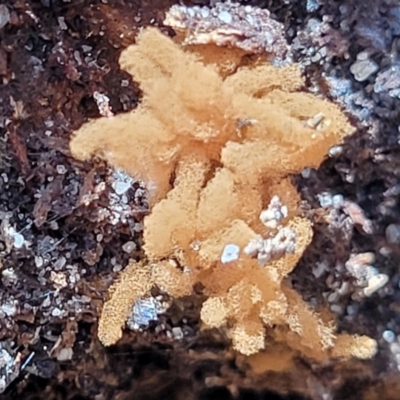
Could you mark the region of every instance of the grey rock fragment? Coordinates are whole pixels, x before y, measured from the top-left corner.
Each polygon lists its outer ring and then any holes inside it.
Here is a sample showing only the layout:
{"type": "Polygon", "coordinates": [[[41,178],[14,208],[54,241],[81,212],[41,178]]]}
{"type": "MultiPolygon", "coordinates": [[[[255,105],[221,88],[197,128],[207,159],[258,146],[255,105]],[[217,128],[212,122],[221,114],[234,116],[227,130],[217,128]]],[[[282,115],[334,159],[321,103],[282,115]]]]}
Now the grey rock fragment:
{"type": "Polygon", "coordinates": [[[239,48],[247,52],[256,53],[267,52],[274,56],[278,62],[285,60],[289,52],[289,47],[285,38],[283,25],[271,18],[268,10],[250,6],[245,6],[232,2],[216,2],[212,8],[205,7],[177,5],[172,6],[167,13],[164,24],[185,33],[185,44],[208,44],[212,43],[218,46],[227,46],[239,48]]]}
{"type": "Polygon", "coordinates": [[[174,339],[179,340],[183,339],[184,335],[182,329],[179,327],[173,327],[172,330],[172,337],[173,335],[174,339]]]}
{"type": "Polygon", "coordinates": [[[72,359],[73,353],[73,349],[71,348],[62,348],[57,356],[57,360],[61,362],[63,361],[67,361],[72,359]]]}
{"type": "Polygon", "coordinates": [[[369,77],[379,70],[378,64],[369,58],[368,53],[362,52],[357,55],[357,60],[350,67],[350,71],[358,82],[366,81],[369,77]]]}
{"type": "Polygon", "coordinates": [[[400,66],[395,65],[387,69],[379,72],[375,80],[374,89],[374,93],[388,93],[392,97],[399,97],[400,91],[400,66]]]}
{"type": "Polygon", "coordinates": [[[8,24],[7,23],[10,21],[10,13],[6,5],[2,4],[1,6],[0,4],[0,29],[1,29],[8,24]]]}
{"type": "Polygon", "coordinates": [[[399,244],[400,242],[400,224],[391,224],[389,225],[388,225],[385,231],[386,239],[388,243],[393,244],[399,244]]]}

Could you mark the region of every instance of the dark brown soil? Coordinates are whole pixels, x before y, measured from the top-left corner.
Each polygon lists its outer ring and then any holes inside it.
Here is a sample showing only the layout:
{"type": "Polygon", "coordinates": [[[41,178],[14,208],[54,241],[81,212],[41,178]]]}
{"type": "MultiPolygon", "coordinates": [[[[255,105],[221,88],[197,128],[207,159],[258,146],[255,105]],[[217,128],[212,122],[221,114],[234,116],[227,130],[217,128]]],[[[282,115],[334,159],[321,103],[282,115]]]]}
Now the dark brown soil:
{"type": "MultiPolygon", "coordinates": [[[[328,278],[346,280],[345,272],[334,265],[346,262],[351,253],[374,251],[381,271],[391,277],[385,293],[356,302],[350,295],[340,300],[343,311],[337,316],[339,328],[353,333],[368,334],[380,342],[379,356],[369,362],[333,363],[321,366],[302,359],[296,360],[296,367],[287,373],[258,376],[251,372],[243,359],[230,350],[228,341],[221,332],[199,332],[198,310],[202,299],[201,292],[172,306],[157,324],[142,333],[127,333],[117,346],[105,350],[96,340],[97,318],[108,287],[131,256],[121,249],[132,236],[132,224],[98,221],[98,208],[108,208],[107,191],[112,183],[108,167],[99,162],[81,163],[71,157],[68,146],[70,134],[88,119],[100,115],[92,94],[96,91],[108,95],[114,113],[133,109],[140,100],[140,92],[130,76],[120,70],[117,62],[120,51],[133,42],[139,28],[150,24],[162,27],[164,12],[174,0],[123,1],[2,0],[10,12],[10,20],[0,33],[0,207],[3,234],[0,239],[0,257],[3,274],[0,280],[0,306],[7,311],[12,299],[18,310],[0,320],[0,341],[8,353],[25,360],[32,355],[30,362],[1,395],[0,399],[202,399],[207,400],[244,399],[396,399],[397,371],[391,362],[388,347],[382,339],[382,331],[389,329],[400,334],[399,245],[387,242],[385,230],[389,224],[400,222],[399,192],[400,159],[397,128],[400,118],[392,109],[389,117],[373,115],[380,128],[374,137],[362,129],[345,143],[342,154],[328,160],[308,177],[294,177],[303,196],[305,210],[315,222],[315,239],[291,279],[303,297],[317,307],[325,303],[324,293],[329,292],[328,278]],[[316,195],[325,191],[338,193],[360,205],[373,224],[373,236],[344,225],[333,227],[318,219],[316,195]],[[75,277],[76,284],[55,291],[51,270],[57,264],[57,271],[75,277]],[[26,244],[20,248],[10,245],[4,235],[5,222],[23,235],[26,244]],[[82,198],[101,181],[108,182],[103,194],[85,207],[82,198]],[[320,261],[327,261],[332,268],[319,280],[309,271],[320,261]],[[185,337],[177,341],[168,334],[173,327],[180,327],[185,337]],[[73,347],[72,360],[62,360],[61,349],[73,347]],[[346,311],[349,306],[357,310],[350,315],[346,311]],[[68,266],[79,265],[78,271],[68,266]]],[[[306,19],[305,2],[255,0],[247,3],[267,6],[286,27],[291,41],[306,19]]],[[[139,224],[146,212],[145,200],[138,200],[133,190],[131,222],[139,224]]],[[[347,76],[350,61],[337,58],[331,62],[347,76]]],[[[312,66],[305,69],[310,83],[319,76],[321,70],[312,66]]],[[[138,249],[132,256],[141,258],[140,235],[134,234],[138,249]]],[[[326,2],[325,7],[336,13],[340,2],[326,2]]],[[[354,36],[354,53],[362,46],[354,36]]]]}

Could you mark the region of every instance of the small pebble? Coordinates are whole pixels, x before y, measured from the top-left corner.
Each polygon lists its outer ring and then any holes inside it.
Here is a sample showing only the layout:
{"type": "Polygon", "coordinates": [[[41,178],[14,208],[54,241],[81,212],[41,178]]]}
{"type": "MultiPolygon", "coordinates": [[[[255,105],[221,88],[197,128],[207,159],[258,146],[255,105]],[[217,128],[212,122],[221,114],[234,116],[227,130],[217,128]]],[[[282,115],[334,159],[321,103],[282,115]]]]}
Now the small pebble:
{"type": "Polygon", "coordinates": [[[317,10],[320,6],[320,0],[307,0],[306,6],[307,12],[313,12],[317,10]]]}
{"type": "Polygon", "coordinates": [[[130,242],[126,242],[122,247],[123,251],[129,254],[130,253],[135,250],[137,246],[136,245],[133,241],[128,241],[130,242]]]}
{"type": "Polygon", "coordinates": [[[351,316],[356,314],[358,310],[359,307],[355,304],[351,305],[349,305],[346,310],[347,312],[347,314],[351,316]]]}
{"type": "Polygon", "coordinates": [[[88,45],[82,45],[82,49],[84,53],[87,53],[91,51],[93,47],[88,45]]]}
{"type": "Polygon", "coordinates": [[[322,194],[317,194],[317,196],[319,203],[322,208],[327,208],[331,206],[332,206],[332,198],[331,194],[327,193],[320,193],[322,194]]]}
{"type": "Polygon", "coordinates": [[[368,280],[368,285],[367,287],[363,289],[363,293],[368,297],[380,289],[389,281],[389,277],[385,274],[379,274],[372,277],[368,280]]]}
{"type": "Polygon", "coordinates": [[[337,304],[333,304],[330,306],[330,310],[334,313],[338,315],[342,315],[343,311],[343,310],[342,306],[341,306],[337,304]]]}
{"type": "Polygon", "coordinates": [[[362,57],[357,56],[357,61],[350,66],[350,71],[353,75],[356,81],[361,82],[365,81],[372,75],[379,70],[378,64],[368,58],[364,59],[365,55],[361,53],[362,57]]]}
{"type": "Polygon", "coordinates": [[[131,186],[132,185],[128,182],[120,181],[115,181],[112,186],[115,191],[117,195],[121,195],[127,192],[131,186]]]}
{"type": "Polygon", "coordinates": [[[133,230],[138,233],[142,232],[143,230],[143,224],[141,223],[135,223],[133,230]]]}
{"type": "Polygon", "coordinates": [[[38,268],[42,267],[44,262],[43,258],[39,256],[35,256],[35,264],[37,268],[38,268]]]}
{"type": "Polygon", "coordinates": [[[343,205],[344,199],[343,195],[339,194],[335,194],[337,195],[332,196],[332,204],[334,208],[339,208],[343,205]]]}
{"type": "Polygon", "coordinates": [[[330,293],[327,299],[328,302],[330,303],[334,303],[338,300],[340,296],[338,292],[334,291],[335,292],[330,293]]]}
{"type": "Polygon", "coordinates": [[[63,165],[57,165],[56,167],[57,173],[61,175],[66,173],[67,171],[66,167],[63,165]]]}
{"type": "Polygon", "coordinates": [[[334,146],[330,148],[329,152],[329,156],[331,157],[335,157],[339,155],[343,152],[343,146],[337,145],[339,146],[334,146]]]}
{"type": "Polygon", "coordinates": [[[57,357],[57,360],[60,361],[66,361],[71,360],[73,355],[73,351],[72,348],[62,348],[57,357]]]}
{"type": "Polygon", "coordinates": [[[399,244],[400,242],[400,224],[391,224],[389,225],[388,225],[385,231],[386,239],[388,243],[393,244],[399,244]]]}
{"type": "Polygon", "coordinates": [[[7,316],[11,317],[15,316],[17,312],[17,308],[15,303],[13,302],[8,302],[1,305],[1,311],[7,315],[7,316]]]}
{"type": "Polygon", "coordinates": [[[231,23],[232,19],[232,17],[230,13],[226,11],[222,11],[218,14],[218,18],[223,22],[227,24],[231,23]]]}
{"type": "Polygon", "coordinates": [[[312,170],[310,169],[312,168],[306,168],[304,169],[303,169],[301,173],[302,177],[306,179],[310,178],[312,170]]]}
{"type": "Polygon", "coordinates": [[[65,18],[63,17],[58,17],[57,20],[59,25],[62,31],[63,30],[67,30],[68,28],[68,27],[65,22],[65,18]]]}
{"type": "Polygon", "coordinates": [[[174,339],[179,340],[180,340],[184,337],[182,329],[179,327],[175,327],[173,328],[172,329],[172,334],[174,338],[174,339]]]}
{"type": "Polygon", "coordinates": [[[398,342],[394,342],[390,344],[390,349],[393,354],[400,354],[400,344],[398,342]]]}
{"type": "Polygon", "coordinates": [[[24,239],[22,235],[18,233],[15,233],[13,236],[14,242],[14,246],[17,250],[18,249],[22,247],[24,243],[24,239]]]}
{"type": "Polygon", "coordinates": [[[157,311],[157,303],[153,297],[141,299],[136,300],[135,304],[134,304],[131,316],[128,321],[127,324],[130,329],[135,330],[139,329],[142,327],[147,327],[151,321],[157,320],[158,316],[157,311]]]}
{"type": "Polygon", "coordinates": [[[59,308],[54,308],[51,313],[51,314],[53,317],[57,317],[61,316],[62,312],[59,308]]]}
{"type": "Polygon", "coordinates": [[[8,8],[5,4],[1,4],[3,5],[0,5],[0,29],[1,29],[8,24],[7,23],[10,21],[11,16],[8,8]]]}
{"type": "Polygon", "coordinates": [[[393,343],[395,341],[396,337],[396,336],[393,331],[389,330],[385,330],[382,334],[383,339],[388,343],[393,343]]]}
{"type": "Polygon", "coordinates": [[[235,261],[239,258],[240,248],[240,247],[234,244],[230,244],[226,245],[221,256],[221,262],[225,264],[225,263],[229,263],[235,261]]]}

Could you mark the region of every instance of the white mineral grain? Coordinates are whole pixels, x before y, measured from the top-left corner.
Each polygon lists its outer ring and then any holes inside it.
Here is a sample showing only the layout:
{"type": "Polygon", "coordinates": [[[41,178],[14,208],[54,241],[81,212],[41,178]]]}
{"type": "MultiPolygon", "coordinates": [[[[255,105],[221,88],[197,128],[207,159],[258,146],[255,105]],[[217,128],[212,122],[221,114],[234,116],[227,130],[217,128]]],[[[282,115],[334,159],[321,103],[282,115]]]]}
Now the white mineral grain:
{"type": "Polygon", "coordinates": [[[228,263],[235,261],[239,258],[240,251],[240,247],[234,244],[227,244],[224,248],[223,252],[221,256],[221,261],[223,264],[228,263]]]}
{"type": "Polygon", "coordinates": [[[384,274],[379,274],[372,277],[368,280],[368,285],[367,287],[363,289],[363,294],[368,297],[380,289],[384,286],[385,286],[389,279],[388,275],[384,274]]]}

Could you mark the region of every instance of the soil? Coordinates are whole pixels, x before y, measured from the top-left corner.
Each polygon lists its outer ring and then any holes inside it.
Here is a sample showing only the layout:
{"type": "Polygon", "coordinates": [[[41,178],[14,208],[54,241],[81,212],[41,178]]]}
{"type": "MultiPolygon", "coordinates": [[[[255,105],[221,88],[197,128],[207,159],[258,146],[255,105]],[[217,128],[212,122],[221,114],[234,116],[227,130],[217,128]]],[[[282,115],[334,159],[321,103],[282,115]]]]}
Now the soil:
{"type": "MultiPolygon", "coordinates": [[[[2,270],[0,281],[0,349],[12,358],[8,366],[0,365],[0,374],[6,377],[6,390],[0,395],[1,399],[219,399],[396,399],[399,388],[397,367],[390,345],[382,336],[384,332],[400,333],[399,245],[400,233],[388,238],[388,226],[400,223],[399,117],[397,99],[389,102],[374,98],[367,122],[358,120],[355,110],[345,109],[359,130],[347,140],[338,154],[330,158],[318,169],[293,178],[303,196],[303,212],[314,220],[315,239],[291,277],[291,283],[312,306],[333,305],[326,299],[344,282],[352,283],[343,266],[350,255],[370,251],[375,253],[380,272],[389,275],[389,283],[374,296],[359,299],[351,291],[334,303],[340,330],[372,336],[379,342],[379,354],[371,361],[331,362],[323,366],[298,357],[293,368],[281,373],[255,374],[244,359],[233,352],[222,332],[200,330],[199,307],[204,298],[200,290],[191,297],[175,301],[161,319],[142,332],[127,332],[117,345],[106,349],[96,340],[97,320],[107,289],[130,258],[142,257],[140,223],[148,211],[140,185],[134,185],[127,195],[126,215],[110,204],[109,194],[116,178],[103,162],[82,163],[72,158],[68,146],[71,133],[89,119],[101,116],[92,95],[97,92],[107,95],[114,114],[132,109],[140,102],[140,91],[129,75],[119,69],[117,60],[122,49],[131,44],[141,26],[155,25],[172,34],[162,23],[165,11],[173,4],[173,0],[133,1],[2,0],[0,6],[0,26],[5,5],[9,13],[6,25],[0,29],[0,209],[1,220],[0,255],[2,270]],[[322,217],[317,195],[325,192],[339,194],[359,205],[373,226],[373,234],[367,234],[344,213],[342,219],[329,223],[322,217]],[[319,263],[329,265],[318,279],[310,270],[319,263]],[[103,190],[88,203],[86,195],[103,183],[103,190]],[[99,219],[99,209],[109,213],[118,212],[118,217],[99,219]],[[122,247],[133,238],[136,246],[129,254],[122,247]]],[[[365,99],[373,98],[367,83],[356,82],[349,70],[359,51],[371,45],[358,30],[345,38],[351,42],[348,58],[340,56],[335,47],[330,58],[319,64],[308,63],[308,55],[300,45],[295,51],[295,57],[304,67],[310,90],[318,83],[322,95],[333,99],[332,93],[321,83],[323,73],[332,73],[352,79],[354,91],[365,99]]],[[[244,3],[266,7],[285,25],[289,41],[302,36],[309,17],[339,16],[341,4],[353,5],[352,1],[320,1],[316,12],[307,11],[306,1],[256,0],[244,3]]],[[[384,69],[390,47],[375,50],[374,59],[384,69]]],[[[359,18],[368,18],[360,5],[359,18]]]]}

